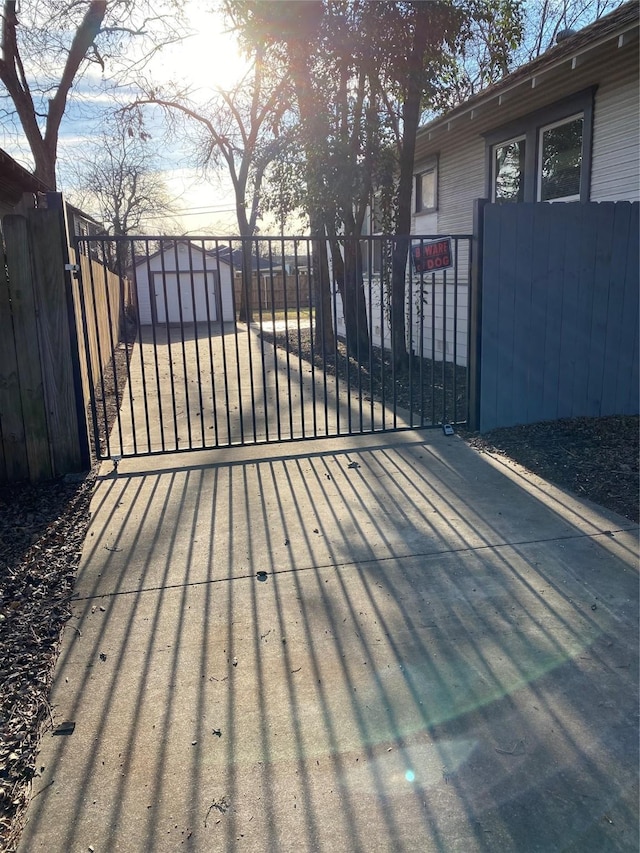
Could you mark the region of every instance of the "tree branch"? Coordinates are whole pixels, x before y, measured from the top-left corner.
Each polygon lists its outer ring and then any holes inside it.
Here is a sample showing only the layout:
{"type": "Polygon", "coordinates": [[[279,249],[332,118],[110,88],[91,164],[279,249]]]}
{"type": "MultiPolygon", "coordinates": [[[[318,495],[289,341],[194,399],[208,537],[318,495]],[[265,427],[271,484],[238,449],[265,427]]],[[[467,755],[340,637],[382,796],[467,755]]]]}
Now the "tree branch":
{"type": "Polygon", "coordinates": [[[57,141],[60,125],[65,108],[69,91],[81,63],[99,32],[107,10],[107,0],[92,0],[83,20],[77,30],[73,39],[56,93],[51,101],[45,129],[45,143],[55,151],[57,147],[57,141]]]}

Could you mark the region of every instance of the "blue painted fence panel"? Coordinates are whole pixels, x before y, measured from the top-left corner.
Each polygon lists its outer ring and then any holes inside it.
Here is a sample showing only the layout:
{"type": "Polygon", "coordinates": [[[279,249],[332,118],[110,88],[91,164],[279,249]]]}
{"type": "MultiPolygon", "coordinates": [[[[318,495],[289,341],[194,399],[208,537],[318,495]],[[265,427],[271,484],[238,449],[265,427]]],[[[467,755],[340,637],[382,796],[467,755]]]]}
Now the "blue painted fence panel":
{"type": "Polygon", "coordinates": [[[640,204],[625,202],[485,205],[484,254],[482,297],[480,428],[483,432],[498,427],[568,417],[639,413],[640,409],[638,381],[639,252],[640,204]]]}

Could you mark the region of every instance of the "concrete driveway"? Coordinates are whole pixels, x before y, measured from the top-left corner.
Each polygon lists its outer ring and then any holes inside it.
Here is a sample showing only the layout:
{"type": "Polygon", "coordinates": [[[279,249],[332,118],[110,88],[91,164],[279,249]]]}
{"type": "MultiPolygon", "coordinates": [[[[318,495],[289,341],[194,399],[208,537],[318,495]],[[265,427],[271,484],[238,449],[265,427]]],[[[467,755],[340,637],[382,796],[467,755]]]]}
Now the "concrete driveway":
{"type": "Polygon", "coordinates": [[[105,465],[95,493],[92,522],[83,554],[73,618],[66,629],[52,698],[55,723],[75,722],[73,734],[44,737],[21,853],[224,851],[632,851],[638,850],[638,618],[637,525],[576,499],[500,460],[481,455],[459,440],[434,431],[335,439],[278,447],[255,447],[122,462],[117,476],[105,465]]]}
{"type": "MultiPolygon", "coordinates": [[[[236,444],[347,434],[388,428],[394,424],[394,414],[369,398],[368,389],[351,385],[262,339],[259,324],[224,324],[145,327],[133,347],[129,368],[128,382],[123,394],[119,420],[110,436],[109,455],[131,454],[202,448],[223,447],[236,444]]],[[[295,328],[292,322],[276,321],[276,331],[295,328]]],[[[267,332],[273,332],[274,322],[265,321],[261,328],[267,332]]],[[[309,320],[301,320],[300,330],[308,329],[309,320]]],[[[104,422],[103,414],[98,407],[98,417],[104,422]]]]}

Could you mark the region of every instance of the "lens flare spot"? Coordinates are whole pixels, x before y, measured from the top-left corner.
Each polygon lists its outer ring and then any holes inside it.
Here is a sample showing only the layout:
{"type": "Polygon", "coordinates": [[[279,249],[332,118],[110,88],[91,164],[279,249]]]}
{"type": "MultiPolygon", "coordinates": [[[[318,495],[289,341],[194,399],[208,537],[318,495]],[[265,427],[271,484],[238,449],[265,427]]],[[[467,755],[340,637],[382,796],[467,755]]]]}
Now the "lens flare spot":
{"type": "Polygon", "coordinates": [[[411,783],[415,780],[415,775],[413,771],[411,770],[407,770],[405,774],[405,777],[408,782],[411,783]]]}

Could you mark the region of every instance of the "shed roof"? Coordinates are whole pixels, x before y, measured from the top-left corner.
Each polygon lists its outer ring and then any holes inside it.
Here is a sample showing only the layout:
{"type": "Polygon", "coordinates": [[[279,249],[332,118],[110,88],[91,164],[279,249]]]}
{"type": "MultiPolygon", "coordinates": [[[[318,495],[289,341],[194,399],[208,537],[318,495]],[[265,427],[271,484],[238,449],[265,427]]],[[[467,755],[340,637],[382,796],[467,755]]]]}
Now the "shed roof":
{"type": "MultiPolygon", "coordinates": [[[[177,246],[182,245],[190,249],[191,252],[196,252],[218,260],[228,265],[230,264],[230,260],[227,254],[222,249],[216,250],[208,250],[186,237],[182,238],[178,237],[174,238],[163,239],[161,247],[149,255],[144,255],[135,263],[135,267],[146,265],[148,261],[162,254],[171,253],[172,257],[177,246]]],[[[130,240],[135,241],[136,237],[129,237],[130,240]]]]}

